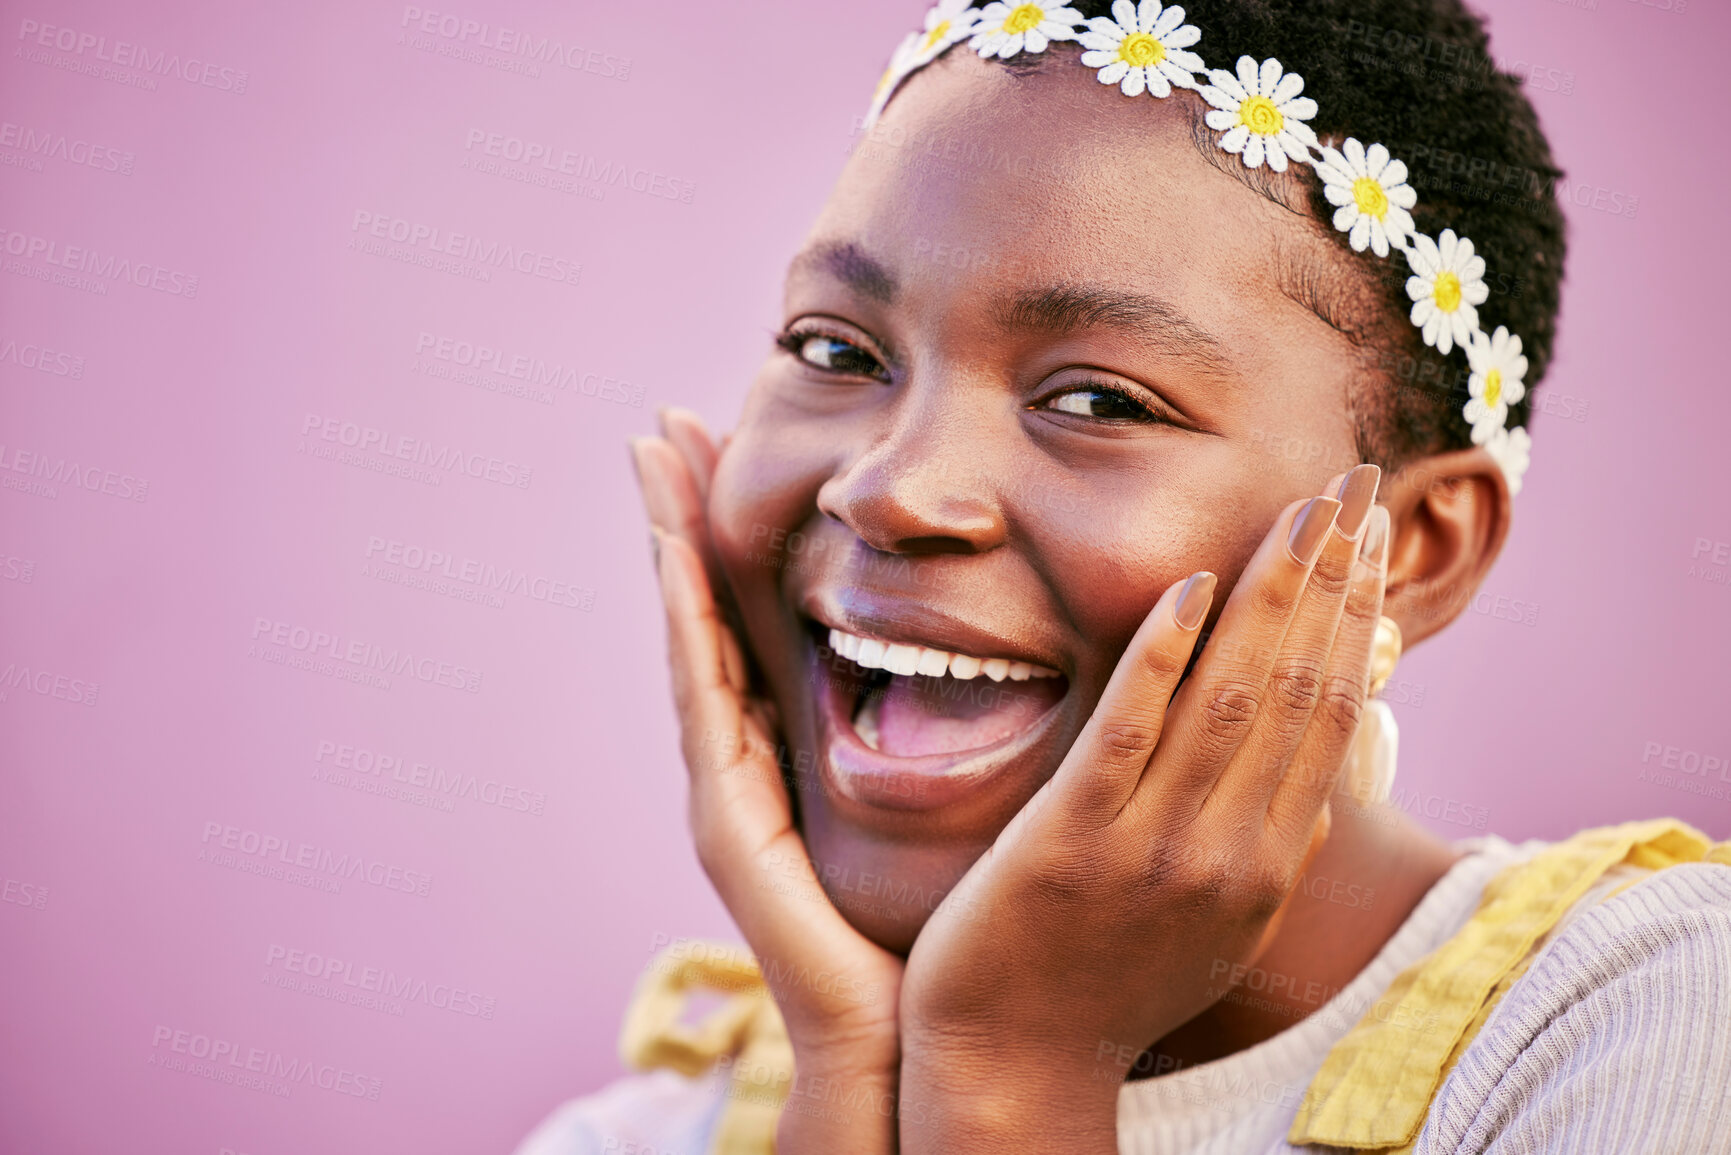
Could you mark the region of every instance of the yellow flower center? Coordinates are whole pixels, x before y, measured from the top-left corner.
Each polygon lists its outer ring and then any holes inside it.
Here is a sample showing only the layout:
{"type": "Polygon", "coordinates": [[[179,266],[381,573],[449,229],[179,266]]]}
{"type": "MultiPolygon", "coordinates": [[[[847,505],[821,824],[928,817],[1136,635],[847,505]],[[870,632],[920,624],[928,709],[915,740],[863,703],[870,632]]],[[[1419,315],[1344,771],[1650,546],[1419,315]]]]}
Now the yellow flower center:
{"type": "Polygon", "coordinates": [[[1433,289],[1433,298],[1438,308],[1447,313],[1454,313],[1459,307],[1462,300],[1462,289],[1460,280],[1457,274],[1451,271],[1444,271],[1437,276],[1433,289]]]}
{"type": "Polygon", "coordinates": [[[939,24],[929,31],[921,45],[921,52],[928,51],[948,34],[953,22],[948,20],[943,20],[939,24]]]}
{"type": "Polygon", "coordinates": [[[1119,59],[1135,67],[1146,67],[1157,66],[1165,58],[1166,50],[1163,44],[1153,36],[1145,33],[1135,33],[1124,37],[1117,52],[1119,59]]]}
{"type": "Polygon", "coordinates": [[[1502,388],[1502,376],[1500,369],[1492,368],[1486,373],[1483,400],[1486,406],[1493,409],[1499,404],[1502,388]]]}
{"type": "Polygon", "coordinates": [[[1044,20],[1044,12],[1041,6],[1034,4],[1023,4],[1016,7],[1004,22],[1004,31],[1011,33],[1022,33],[1034,28],[1044,20]]]}
{"type": "Polygon", "coordinates": [[[1240,123],[1248,127],[1250,131],[1265,136],[1277,135],[1283,128],[1284,118],[1273,102],[1265,96],[1255,95],[1246,99],[1240,106],[1238,115],[1240,123]]]}
{"type": "Polygon", "coordinates": [[[1380,220],[1384,218],[1389,204],[1387,196],[1383,188],[1377,180],[1366,177],[1355,180],[1352,187],[1353,197],[1360,212],[1380,220]]]}

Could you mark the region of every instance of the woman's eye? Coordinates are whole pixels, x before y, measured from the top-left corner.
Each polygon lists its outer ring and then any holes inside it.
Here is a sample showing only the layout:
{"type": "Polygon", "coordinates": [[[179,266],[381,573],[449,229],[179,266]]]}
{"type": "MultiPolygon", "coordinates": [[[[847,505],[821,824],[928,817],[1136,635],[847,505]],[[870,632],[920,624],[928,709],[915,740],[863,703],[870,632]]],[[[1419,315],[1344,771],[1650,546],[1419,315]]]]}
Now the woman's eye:
{"type": "Polygon", "coordinates": [[[811,365],[837,373],[880,378],[884,376],[883,368],[874,356],[851,342],[824,334],[793,334],[790,342],[792,349],[800,359],[811,365]]]}
{"type": "Polygon", "coordinates": [[[1099,388],[1078,388],[1049,399],[1046,406],[1057,411],[1100,420],[1149,422],[1157,420],[1147,407],[1117,391],[1099,388]]]}

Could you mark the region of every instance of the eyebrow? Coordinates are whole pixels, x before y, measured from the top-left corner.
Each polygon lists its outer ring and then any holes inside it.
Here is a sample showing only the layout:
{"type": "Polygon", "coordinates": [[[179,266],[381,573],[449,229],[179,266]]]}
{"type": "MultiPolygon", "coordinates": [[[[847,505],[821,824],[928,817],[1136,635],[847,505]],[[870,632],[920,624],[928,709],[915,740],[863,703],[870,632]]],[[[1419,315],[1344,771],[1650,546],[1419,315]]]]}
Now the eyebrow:
{"type": "MultiPolygon", "coordinates": [[[[1358,346],[1364,345],[1373,331],[1377,314],[1377,303],[1356,285],[1345,287],[1333,270],[1325,272],[1282,248],[1278,256],[1276,283],[1283,294],[1358,346]]],[[[1272,203],[1309,222],[1315,223],[1301,175],[1295,179],[1263,168],[1248,169],[1237,156],[1220,150],[1216,135],[1206,127],[1204,111],[1192,111],[1190,126],[1192,143],[1207,162],[1272,203]]]]}
{"type": "Polygon", "coordinates": [[[1304,255],[1294,255],[1284,244],[1277,249],[1275,282],[1284,295],[1310,312],[1357,347],[1363,347],[1374,335],[1377,315],[1376,288],[1342,275],[1338,270],[1320,268],[1319,262],[1304,255]]]}
{"type": "Polygon", "coordinates": [[[865,252],[859,244],[848,241],[820,243],[797,254],[790,265],[789,277],[805,272],[819,272],[828,274],[868,299],[887,305],[893,303],[899,287],[896,279],[887,267],[865,252]]]}
{"type": "Polygon", "coordinates": [[[1151,295],[1096,286],[1058,285],[1020,293],[998,309],[996,321],[1005,329],[1018,332],[1032,330],[1058,335],[1099,327],[1125,329],[1169,347],[1174,352],[1221,374],[1230,373],[1233,362],[1226,344],[1164,300],[1151,295]]]}

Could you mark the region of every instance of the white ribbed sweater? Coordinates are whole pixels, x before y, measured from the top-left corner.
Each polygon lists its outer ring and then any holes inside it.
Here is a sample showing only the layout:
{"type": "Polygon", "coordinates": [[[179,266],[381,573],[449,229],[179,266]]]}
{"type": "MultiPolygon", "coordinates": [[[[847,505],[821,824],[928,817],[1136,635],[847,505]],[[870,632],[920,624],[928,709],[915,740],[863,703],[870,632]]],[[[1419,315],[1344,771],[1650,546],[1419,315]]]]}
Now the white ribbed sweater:
{"type": "MultiPolygon", "coordinates": [[[[1513,1155],[1526,1152],[1679,1155],[1731,1155],[1731,866],[1689,863],[1659,871],[1610,898],[1603,896],[1637,875],[1621,867],[1583,898],[1540,944],[1533,966],[1508,991],[1440,1089],[1415,1147],[1415,1155],[1513,1155]]],[[[1127,1155],[1287,1155],[1331,1149],[1290,1146],[1283,1141],[1301,1099],[1329,1051],[1377,1001],[1397,974],[1454,935],[1475,911],[1485,884],[1504,867],[1544,849],[1538,840],[1516,847],[1495,836],[1459,845],[1467,854],[1440,879],[1366,968],[1317,1012],[1263,1043],[1210,1063],[1126,1085],[1119,1098],[1119,1147],[1127,1155]]],[[[640,1152],[644,1155],[704,1155],[725,1084],[659,1072],[629,1079],[560,1107],[519,1147],[517,1155],[588,1155],[601,1152],[640,1152]]]]}
{"type": "MultiPolygon", "coordinates": [[[[1510,989],[1437,1093],[1413,1155],[1545,1153],[1731,1153],[1731,867],[1691,863],[1662,870],[1607,900],[1604,895],[1637,874],[1623,867],[1606,876],[1539,945],[1534,965],[1510,989]]],[[[1470,851],[1437,883],[1369,965],[1324,1007],[1287,1031],[1221,1060],[1126,1086],[1119,1100],[1120,1149],[1128,1155],[1283,1155],[1329,1149],[1289,1146],[1284,1139],[1304,1092],[1333,1046],[1377,1001],[1397,974],[1454,935],[1474,912],[1485,884],[1504,867],[1544,848],[1537,840],[1515,847],[1494,836],[1461,846],[1470,851]]]]}

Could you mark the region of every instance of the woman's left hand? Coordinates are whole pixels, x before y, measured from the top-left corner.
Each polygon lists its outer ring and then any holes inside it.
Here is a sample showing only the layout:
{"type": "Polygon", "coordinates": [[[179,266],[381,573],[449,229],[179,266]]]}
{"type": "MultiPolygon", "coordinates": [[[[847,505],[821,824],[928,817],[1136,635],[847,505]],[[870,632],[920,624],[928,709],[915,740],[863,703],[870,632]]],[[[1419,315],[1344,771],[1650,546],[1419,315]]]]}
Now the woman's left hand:
{"type": "Polygon", "coordinates": [[[904,1151],[1116,1151],[1116,1101],[1126,1067],[1112,1058],[1148,1046],[1213,1003],[1210,976],[1256,956],[1308,860],[1327,836],[1328,806],[1368,690],[1370,653],[1383,595],[1388,514],[1361,495],[1375,471],[1363,466],[1345,510],[1326,496],[1288,506],[1243,573],[1191,675],[1178,689],[1211,601],[1214,575],[1202,574],[1169,588],[1143,621],[1066,760],[936,911],[912,948],[902,988],[902,1095],[930,1105],[930,1119],[900,1128],[904,1151]],[[1359,524],[1334,528],[1335,512],[1359,524]]]}

